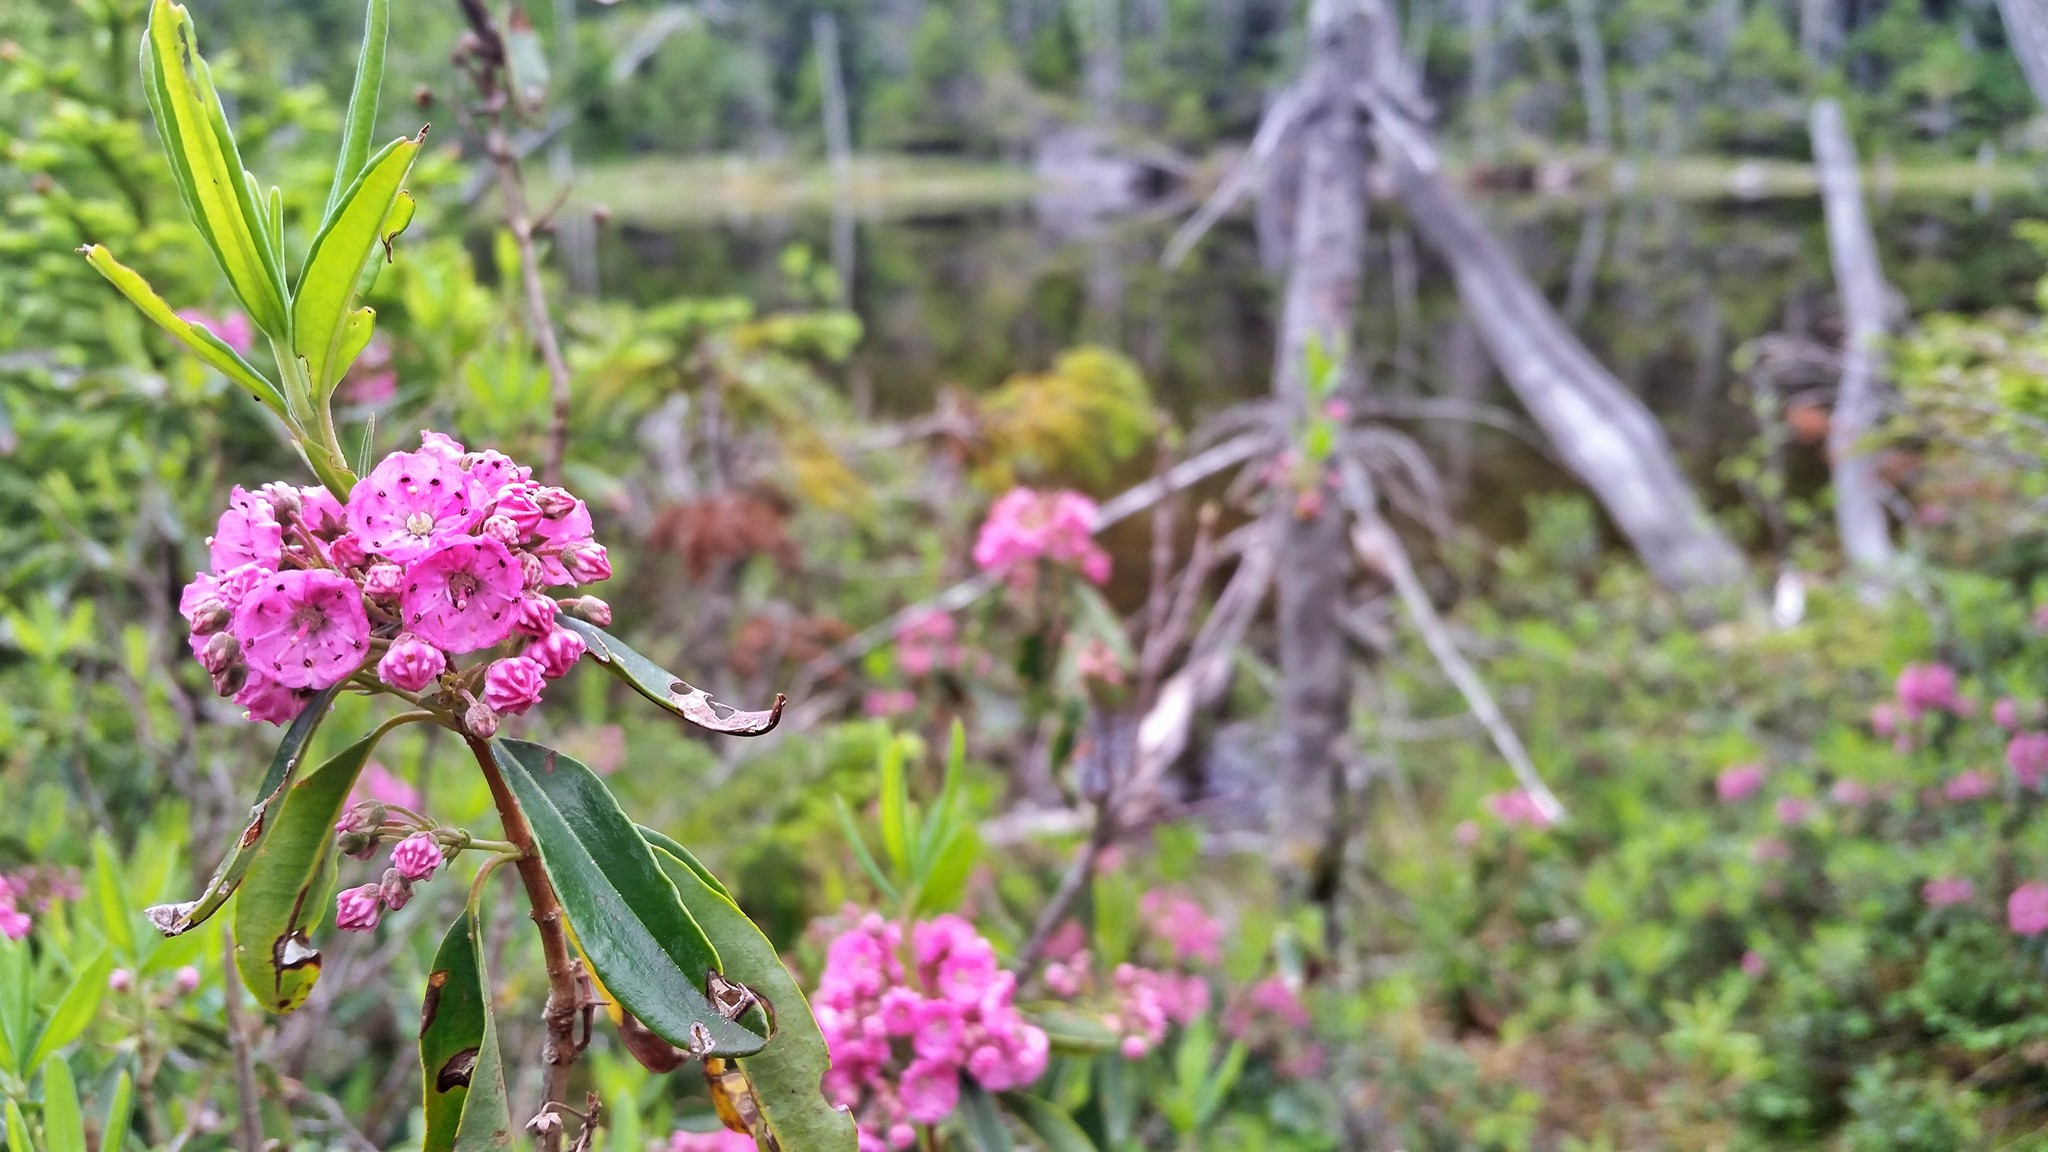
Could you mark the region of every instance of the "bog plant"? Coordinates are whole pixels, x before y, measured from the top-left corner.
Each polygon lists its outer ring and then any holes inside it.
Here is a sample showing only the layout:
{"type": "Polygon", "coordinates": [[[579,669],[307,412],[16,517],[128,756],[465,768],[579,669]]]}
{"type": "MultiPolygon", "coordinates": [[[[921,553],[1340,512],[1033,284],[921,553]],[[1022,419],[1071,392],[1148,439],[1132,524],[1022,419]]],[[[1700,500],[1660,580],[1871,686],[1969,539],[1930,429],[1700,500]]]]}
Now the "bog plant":
{"type": "MultiPolygon", "coordinates": [[[[559,751],[500,734],[501,720],[535,707],[546,685],[588,656],[657,705],[718,734],[766,733],[781,713],[728,710],[615,639],[603,601],[550,594],[611,573],[583,502],[508,457],[426,431],[418,450],[393,452],[359,477],[344,454],[332,403],[335,387],[371,339],[375,316],[357,300],[413,212],[405,183],[425,133],[370,149],[382,69],[388,0],[372,0],[336,171],[311,246],[292,263],[284,251],[284,192],[246,172],[185,8],[154,0],[141,50],[143,82],[185,208],[275,365],[266,373],[243,356],[241,334],[179,312],[101,245],[81,249],[92,265],[173,338],[246,391],[276,418],[318,482],[236,489],[209,542],[210,571],[195,575],[181,600],[193,652],[222,694],[285,731],[240,831],[199,895],[148,911],[165,936],[184,936],[233,902],[234,962],[265,1009],[286,1014],[303,1004],[322,970],[318,930],[332,899],[338,929],[367,931],[461,853],[483,854],[464,912],[447,930],[431,965],[419,1039],[427,1149],[508,1147],[515,1131],[485,965],[485,879],[509,863],[523,883],[547,963],[545,1103],[524,1125],[552,1148],[564,1135],[568,1073],[582,1046],[575,1021],[600,1000],[614,1003],[639,1055],[720,1060],[718,1082],[748,1136],[788,1152],[853,1147],[853,1122],[820,1095],[827,1053],[806,1004],[765,939],[684,846],[635,825],[595,773],[559,751]],[[490,787],[503,839],[483,839],[404,806],[347,800],[384,735],[411,723],[452,731],[490,787]],[[306,763],[308,744],[342,692],[389,699],[396,710],[325,763],[306,763]],[[393,844],[383,881],[334,894],[338,854],[365,860],[393,844]]],[[[43,1143],[65,1144],[63,1109],[45,1106],[43,1143]]],[[[28,1132],[9,1115],[10,1147],[27,1147],[28,1132]]]]}

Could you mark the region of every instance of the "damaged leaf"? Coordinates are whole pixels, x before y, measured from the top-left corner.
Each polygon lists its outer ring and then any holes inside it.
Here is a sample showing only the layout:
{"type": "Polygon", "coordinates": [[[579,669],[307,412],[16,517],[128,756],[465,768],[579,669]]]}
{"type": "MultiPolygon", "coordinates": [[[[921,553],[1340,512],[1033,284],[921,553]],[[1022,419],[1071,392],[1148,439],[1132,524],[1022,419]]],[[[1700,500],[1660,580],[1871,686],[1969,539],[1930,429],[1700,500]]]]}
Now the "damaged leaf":
{"type": "Polygon", "coordinates": [[[424,1152],[477,1152],[511,1148],[513,1130],[491,1005],[478,914],[473,907],[449,929],[435,954],[422,1007],[419,1047],[423,1079],[425,1126],[424,1152]]]}
{"type": "Polygon", "coordinates": [[[594,625],[565,614],[558,618],[560,624],[578,633],[585,641],[591,656],[645,697],[704,729],[728,735],[750,736],[766,734],[778,724],[786,698],[779,693],[770,709],[754,711],[736,710],[713,701],[709,693],[688,684],[594,625]]]}

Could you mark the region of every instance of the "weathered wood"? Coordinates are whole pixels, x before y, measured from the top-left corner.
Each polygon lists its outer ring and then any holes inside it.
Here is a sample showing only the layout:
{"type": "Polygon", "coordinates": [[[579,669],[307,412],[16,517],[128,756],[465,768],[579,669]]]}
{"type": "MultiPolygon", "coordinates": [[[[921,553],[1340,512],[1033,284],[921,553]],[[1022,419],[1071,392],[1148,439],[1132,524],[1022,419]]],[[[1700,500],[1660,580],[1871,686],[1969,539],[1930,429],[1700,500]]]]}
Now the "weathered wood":
{"type": "Polygon", "coordinates": [[[1604,152],[1612,148],[1612,119],[1604,45],[1598,24],[1595,0],[1568,0],[1568,8],[1577,59],[1577,69],[1583,108],[1587,123],[1587,142],[1591,147],[1604,152]]]}
{"type": "Polygon", "coordinates": [[[2048,4],[2040,0],[1999,0],[1998,5],[2012,50],[2019,61],[2037,101],[2044,109],[2048,109],[2048,4]]]}
{"type": "Polygon", "coordinates": [[[1838,103],[1824,98],[1812,107],[1809,126],[1821,190],[1830,251],[1843,317],[1842,369],[1828,434],[1838,530],[1845,558],[1869,580],[1875,580],[1891,563],[1892,549],[1875,460],[1863,445],[1880,416],[1885,287],[1863,196],[1856,152],[1838,103]]]}

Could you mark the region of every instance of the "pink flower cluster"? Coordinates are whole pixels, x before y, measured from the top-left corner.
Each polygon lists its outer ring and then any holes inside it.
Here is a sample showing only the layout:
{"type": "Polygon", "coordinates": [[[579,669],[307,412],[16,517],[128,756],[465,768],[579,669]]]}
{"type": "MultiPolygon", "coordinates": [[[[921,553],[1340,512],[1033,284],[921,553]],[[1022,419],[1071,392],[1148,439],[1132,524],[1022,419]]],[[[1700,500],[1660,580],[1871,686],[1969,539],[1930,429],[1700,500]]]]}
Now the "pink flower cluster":
{"type": "Polygon", "coordinates": [[[655,1141],[649,1143],[649,1152],[756,1152],[757,1144],[751,1136],[721,1128],[712,1131],[698,1132],[680,1130],[674,1131],[666,1142],[655,1141]]]}
{"type": "MultiPolygon", "coordinates": [[[[585,653],[582,639],[555,621],[560,604],[542,589],[605,580],[612,569],[583,502],[564,490],[535,483],[529,469],[494,451],[470,452],[444,434],[425,432],[419,451],[391,453],[354,486],[345,505],[323,488],[272,484],[253,494],[237,487],[209,542],[211,571],[197,575],[180,598],[193,652],[214,678],[216,690],[246,707],[252,719],[282,723],[294,717],[309,694],[349,679],[381,648],[374,669],[383,683],[408,692],[424,691],[452,670],[450,656],[495,647],[516,634],[524,639],[519,655],[493,661],[484,672],[481,702],[457,685],[472,732],[488,738],[501,715],[522,713],[538,701],[546,682],[564,674],[585,653]]],[[[600,602],[581,601],[594,618],[608,614],[600,602]]]]}
{"type": "Polygon", "coordinates": [[[1294,987],[1280,975],[1272,975],[1252,985],[1224,1011],[1221,1022],[1224,1032],[1271,1056],[1276,1070],[1284,1078],[1299,1080],[1317,1076],[1326,1060],[1323,1047],[1313,1039],[1313,1023],[1309,1010],[1294,987]]]}
{"type": "Polygon", "coordinates": [[[812,1006],[833,1061],[822,1085],[829,1100],[854,1110],[862,1152],[909,1148],[916,1139],[915,1125],[937,1125],[955,1110],[962,1071],[989,1092],[1011,1091],[1032,1083],[1045,1071],[1050,1045],[1045,1032],[1027,1022],[1013,1006],[1015,976],[999,967],[993,946],[964,919],[946,914],[912,926],[909,972],[905,970],[901,926],[870,912],[831,942],[812,1006]]]}
{"type": "Polygon", "coordinates": [[[2048,883],[2030,882],[2021,885],[2010,894],[2008,901],[2008,921],[2010,930],[2019,935],[2031,937],[2048,930],[2048,883]]]}
{"type": "Polygon", "coordinates": [[[1943,877],[1928,880],[1922,885],[1921,893],[1923,901],[1932,908],[1941,908],[1966,903],[1974,898],[1975,890],[1973,882],[1966,878],[1943,877]]]}
{"type": "Polygon", "coordinates": [[[1532,828],[1547,828],[1554,822],[1535,797],[1523,788],[1489,795],[1483,802],[1485,807],[1494,818],[1509,826],[1524,826],[1532,828]]]}
{"type": "Polygon", "coordinates": [[[928,610],[909,617],[895,631],[897,667],[908,677],[921,678],[935,671],[957,667],[964,660],[964,650],[958,642],[958,626],[948,613],[928,610]]]}
{"type": "Polygon", "coordinates": [[[1198,903],[1183,893],[1170,889],[1153,889],[1140,898],[1140,912],[1153,933],[1169,947],[1175,960],[1182,963],[1195,962],[1213,965],[1221,961],[1220,946],[1224,928],[1198,903]]]}
{"type": "MultiPolygon", "coordinates": [[[[366,884],[340,892],[336,902],[336,928],[348,931],[370,932],[378,925],[383,911],[400,909],[411,899],[413,884],[427,880],[444,864],[444,851],[431,833],[420,831],[399,840],[391,852],[391,865],[379,883],[366,884]]],[[[356,828],[352,816],[337,824],[337,831],[346,833],[356,828]]]]}
{"type": "Polygon", "coordinates": [[[972,555],[981,570],[1003,573],[1013,586],[1030,582],[1034,563],[1041,560],[1079,571],[1088,581],[1100,585],[1109,578],[1111,563],[1109,555],[1093,540],[1093,523],[1097,510],[1095,503],[1079,493],[1064,490],[1044,492],[1018,487],[998,498],[980,529],[972,555]]]}
{"type": "MultiPolygon", "coordinates": [[[[1125,1059],[1139,1060],[1161,1045],[1170,1025],[1188,1026],[1209,1010],[1211,989],[1202,975],[1149,968],[1126,962],[1118,965],[1111,974],[1111,996],[1100,1018],[1103,1025],[1118,1036],[1119,1050],[1125,1059]]],[[[1075,940],[1072,948],[1046,966],[1042,978],[1048,991],[1068,1002],[1086,996],[1094,990],[1091,954],[1075,940]]]]}
{"type": "Polygon", "coordinates": [[[1734,803],[1747,799],[1762,788],[1765,773],[1761,765],[1752,763],[1729,767],[1717,775],[1715,783],[1717,797],[1724,803],[1734,803]]]}
{"type": "Polygon", "coordinates": [[[28,934],[33,924],[30,914],[18,907],[18,901],[24,894],[6,876],[0,876],[0,935],[10,940],[20,940],[28,934]]]}
{"type": "Polygon", "coordinates": [[[1958,682],[1954,670],[1945,663],[1911,663],[1902,669],[1896,681],[1896,697],[1904,719],[1908,722],[1915,721],[1925,714],[1938,711],[1961,715],[1968,713],[1968,706],[1958,693],[1958,682]]]}

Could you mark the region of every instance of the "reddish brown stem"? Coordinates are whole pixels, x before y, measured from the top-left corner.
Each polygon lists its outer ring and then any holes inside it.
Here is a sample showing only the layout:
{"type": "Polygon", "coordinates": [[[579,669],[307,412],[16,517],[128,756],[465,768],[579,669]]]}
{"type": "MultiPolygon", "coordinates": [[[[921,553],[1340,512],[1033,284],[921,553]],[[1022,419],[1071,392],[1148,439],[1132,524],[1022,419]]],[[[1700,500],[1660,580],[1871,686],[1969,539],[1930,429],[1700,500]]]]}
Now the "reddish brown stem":
{"type": "MultiPolygon", "coordinates": [[[[501,820],[505,838],[521,852],[514,864],[530,901],[530,915],[541,937],[549,990],[542,1017],[546,1033],[541,1055],[546,1069],[543,1099],[538,1113],[547,1111],[550,1104],[565,1104],[570,1071],[580,1052],[573,1033],[581,996],[577,963],[569,947],[561,906],[535,846],[532,830],[497,766],[486,743],[473,737],[465,737],[484,775],[501,820]]],[[[544,1127],[538,1141],[545,1152],[557,1152],[561,1143],[561,1127],[544,1127]]]]}

